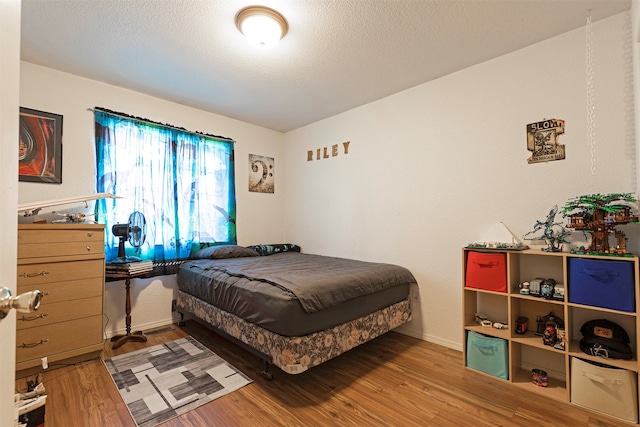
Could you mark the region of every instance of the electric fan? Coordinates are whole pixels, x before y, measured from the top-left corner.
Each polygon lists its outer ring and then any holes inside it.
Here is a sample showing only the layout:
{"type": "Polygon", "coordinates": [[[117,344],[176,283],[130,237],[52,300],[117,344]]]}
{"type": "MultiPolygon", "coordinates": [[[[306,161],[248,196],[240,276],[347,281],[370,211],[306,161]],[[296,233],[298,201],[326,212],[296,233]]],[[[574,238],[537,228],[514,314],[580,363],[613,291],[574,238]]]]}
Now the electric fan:
{"type": "Polygon", "coordinates": [[[125,240],[128,240],[129,244],[136,248],[142,246],[146,238],[146,220],[144,216],[141,212],[135,211],[129,216],[127,224],[114,224],[112,227],[112,231],[114,235],[119,237],[118,256],[118,261],[123,262],[130,262],[141,261],[138,257],[125,256],[125,240]]]}

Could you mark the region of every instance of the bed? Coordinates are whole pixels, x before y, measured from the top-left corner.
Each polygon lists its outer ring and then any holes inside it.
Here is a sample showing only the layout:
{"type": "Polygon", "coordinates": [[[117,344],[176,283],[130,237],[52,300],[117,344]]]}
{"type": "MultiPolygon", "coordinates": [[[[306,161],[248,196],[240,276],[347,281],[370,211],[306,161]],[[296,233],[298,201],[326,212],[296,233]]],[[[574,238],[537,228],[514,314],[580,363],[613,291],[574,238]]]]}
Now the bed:
{"type": "Polygon", "coordinates": [[[231,245],[205,248],[180,266],[177,276],[178,290],[176,305],[182,316],[189,314],[215,331],[243,346],[265,361],[265,370],[261,373],[269,380],[272,376],[269,368],[272,364],[290,374],[299,374],[395,328],[409,321],[411,317],[410,298],[410,286],[417,281],[406,268],[391,264],[375,263],[302,253],[296,244],[279,245],[258,245],[247,247],[231,245]]]}

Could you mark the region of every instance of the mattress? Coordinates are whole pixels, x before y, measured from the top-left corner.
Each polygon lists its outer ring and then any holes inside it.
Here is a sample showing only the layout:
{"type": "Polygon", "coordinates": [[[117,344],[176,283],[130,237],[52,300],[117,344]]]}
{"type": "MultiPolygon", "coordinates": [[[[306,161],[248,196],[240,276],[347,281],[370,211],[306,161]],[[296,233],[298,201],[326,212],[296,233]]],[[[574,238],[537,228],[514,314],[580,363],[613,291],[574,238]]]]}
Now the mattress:
{"type": "Polygon", "coordinates": [[[224,259],[201,259],[188,261],[181,266],[178,273],[178,289],[260,327],[283,336],[303,336],[339,325],[401,301],[407,299],[411,283],[416,283],[415,279],[407,269],[391,264],[375,263],[294,252],[287,252],[267,256],[224,259]]]}

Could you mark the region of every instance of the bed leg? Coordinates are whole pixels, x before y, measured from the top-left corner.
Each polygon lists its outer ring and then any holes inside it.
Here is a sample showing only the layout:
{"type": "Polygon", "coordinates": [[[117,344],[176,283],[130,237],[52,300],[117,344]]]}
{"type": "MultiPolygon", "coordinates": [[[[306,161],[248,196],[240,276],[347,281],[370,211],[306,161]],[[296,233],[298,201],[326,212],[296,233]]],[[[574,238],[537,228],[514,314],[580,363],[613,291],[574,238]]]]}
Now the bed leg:
{"type": "Polygon", "coordinates": [[[273,374],[269,371],[270,365],[270,363],[269,362],[265,360],[264,363],[265,368],[264,369],[261,373],[262,377],[268,381],[271,381],[273,378],[273,374]]]}
{"type": "Polygon", "coordinates": [[[186,325],[186,323],[184,319],[184,313],[180,312],[179,311],[180,316],[180,320],[178,322],[178,326],[182,327],[186,325]]]}

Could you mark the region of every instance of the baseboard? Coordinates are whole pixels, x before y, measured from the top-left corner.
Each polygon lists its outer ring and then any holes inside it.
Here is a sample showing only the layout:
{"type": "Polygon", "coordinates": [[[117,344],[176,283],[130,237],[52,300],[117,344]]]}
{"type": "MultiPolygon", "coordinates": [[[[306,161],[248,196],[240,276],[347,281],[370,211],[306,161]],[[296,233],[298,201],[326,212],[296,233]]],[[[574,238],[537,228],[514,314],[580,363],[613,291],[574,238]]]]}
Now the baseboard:
{"type": "MultiPolygon", "coordinates": [[[[132,332],[140,330],[143,331],[149,330],[165,326],[176,323],[180,320],[180,313],[175,312],[170,316],[172,317],[156,320],[152,322],[145,323],[132,325],[132,332]]],[[[107,340],[116,335],[126,334],[126,327],[113,331],[106,331],[105,334],[107,340]]]]}
{"type": "Polygon", "coordinates": [[[459,343],[426,334],[406,328],[401,327],[395,330],[395,331],[402,334],[425,341],[440,345],[458,351],[462,351],[462,345],[459,343]]]}

